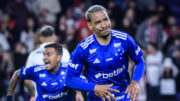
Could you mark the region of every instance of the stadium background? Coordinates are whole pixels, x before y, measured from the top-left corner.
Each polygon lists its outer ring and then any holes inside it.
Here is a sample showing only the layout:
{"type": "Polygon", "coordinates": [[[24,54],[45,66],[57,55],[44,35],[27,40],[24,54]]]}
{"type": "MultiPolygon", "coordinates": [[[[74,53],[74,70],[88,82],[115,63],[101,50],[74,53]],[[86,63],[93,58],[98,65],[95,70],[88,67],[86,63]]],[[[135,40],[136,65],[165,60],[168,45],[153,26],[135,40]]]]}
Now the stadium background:
{"type": "MultiPolygon", "coordinates": [[[[165,101],[165,99],[170,99],[180,101],[180,71],[180,4],[180,0],[0,0],[0,101],[4,101],[6,94],[8,85],[11,77],[14,70],[16,70],[25,65],[28,55],[32,51],[38,47],[40,43],[39,38],[39,29],[43,26],[47,24],[54,26],[58,38],[58,42],[68,49],[70,53],[74,50],[77,44],[82,40],[92,34],[92,31],[89,30],[87,26],[87,22],[84,17],[84,14],[88,7],[95,4],[99,4],[106,7],[112,23],[112,28],[126,32],[132,36],[136,41],[140,45],[144,52],[144,58],[146,62],[146,71],[144,76],[141,82],[141,92],[138,101],[147,101],[145,100],[154,101],[165,101]]],[[[26,101],[29,99],[29,95],[23,85],[23,82],[21,81],[16,89],[15,93],[17,101],[26,101]]],[[[129,70],[133,69],[133,64],[130,64],[129,70]]]]}

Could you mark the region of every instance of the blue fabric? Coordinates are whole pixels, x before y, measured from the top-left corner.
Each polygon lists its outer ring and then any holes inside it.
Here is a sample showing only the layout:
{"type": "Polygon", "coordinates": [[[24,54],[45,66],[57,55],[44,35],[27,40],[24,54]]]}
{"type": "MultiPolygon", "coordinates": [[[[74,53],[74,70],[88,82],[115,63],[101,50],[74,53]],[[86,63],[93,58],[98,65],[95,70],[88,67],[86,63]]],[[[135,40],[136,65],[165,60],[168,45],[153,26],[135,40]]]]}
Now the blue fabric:
{"type": "MultiPolygon", "coordinates": [[[[120,91],[125,91],[130,82],[130,77],[128,71],[128,64],[129,62],[128,57],[129,57],[134,61],[136,66],[134,71],[133,80],[139,81],[142,76],[144,72],[144,68],[145,68],[142,56],[143,54],[142,50],[140,48],[135,42],[132,37],[127,34],[126,33],[114,30],[111,30],[111,40],[109,44],[107,45],[100,45],[97,41],[94,34],[90,36],[86,39],[84,40],[80,43],[78,45],[72,54],[70,60],[66,77],[66,82],[69,87],[76,89],[88,91],[90,92],[89,95],[92,98],[96,97],[94,94],[94,90],[95,84],[115,84],[111,87],[115,89],[116,89],[120,91]],[[79,76],[82,71],[83,67],[85,67],[88,83],[84,82],[83,81],[78,79],[78,74],[79,76]]],[[[115,95],[116,93],[111,92],[115,95]]],[[[119,96],[121,95],[120,93],[119,96]]]]}
{"type": "Polygon", "coordinates": [[[36,82],[37,89],[37,93],[38,93],[36,101],[62,101],[67,98],[66,97],[69,89],[66,85],[65,87],[65,79],[67,63],[62,63],[61,62],[59,71],[54,74],[52,74],[46,70],[44,65],[38,65],[30,67],[24,68],[26,67],[22,67],[20,73],[20,77],[23,79],[28,79],[32,80],[36,82]]]}

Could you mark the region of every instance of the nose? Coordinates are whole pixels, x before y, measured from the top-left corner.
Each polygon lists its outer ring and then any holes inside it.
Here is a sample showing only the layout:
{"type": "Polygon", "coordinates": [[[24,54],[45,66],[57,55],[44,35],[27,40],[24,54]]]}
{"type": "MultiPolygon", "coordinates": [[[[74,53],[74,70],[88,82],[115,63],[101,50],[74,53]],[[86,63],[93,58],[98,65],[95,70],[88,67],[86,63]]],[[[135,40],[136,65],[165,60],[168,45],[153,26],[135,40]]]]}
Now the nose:
{"type": "Polygon", "coordinates": [[[102,28],[105,28],[106,26],[106,22],[103,21],[101,25],[102,28]]]}

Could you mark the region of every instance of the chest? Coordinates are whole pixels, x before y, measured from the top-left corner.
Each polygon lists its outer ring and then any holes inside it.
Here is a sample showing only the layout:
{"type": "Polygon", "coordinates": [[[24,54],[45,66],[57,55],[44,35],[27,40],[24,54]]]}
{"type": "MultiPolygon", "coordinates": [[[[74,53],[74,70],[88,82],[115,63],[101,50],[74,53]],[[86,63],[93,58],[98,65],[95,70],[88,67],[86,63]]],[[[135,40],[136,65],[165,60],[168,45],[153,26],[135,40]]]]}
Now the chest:
{"type": "Polygon", "coordinates": [[[127,50],[125,46],[123,46],[121,42],[116,42],[112,43],[106,47],[93,47],[88,50],[87,61],[87,63],[88,67],[92,67],[96,69],[97,70],[102,70],[102,69],[106,70],[106,69],[108,70],[114,68],[118,68],[120,66],[124,65],[128,56],[127,55],[127,50]]]}
{"type": "Polygon", "coordinates": [[[59,71],[61,72],[57,75],[49,75],[45,73],[40,73],[38,78],[39,78],[37,81],[37,86],[43,91],[53,92],[60,91],[66,88],[65,85],[65,72],[63,71],[59,71]]]}

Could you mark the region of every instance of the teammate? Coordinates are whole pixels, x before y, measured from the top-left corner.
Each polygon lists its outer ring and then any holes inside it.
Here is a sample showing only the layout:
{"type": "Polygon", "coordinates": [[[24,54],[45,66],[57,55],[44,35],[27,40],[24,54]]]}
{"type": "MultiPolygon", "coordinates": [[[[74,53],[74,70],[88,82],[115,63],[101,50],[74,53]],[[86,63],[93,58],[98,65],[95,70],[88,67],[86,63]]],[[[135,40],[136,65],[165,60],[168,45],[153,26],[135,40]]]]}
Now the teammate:
{"type": "Polygon", "coordinates": [[[69,89],[66,85],[65,87],[65,79],[66,71],[68,63],[66,63],[60,62],[62,57],[62,47],[61,45],[56,43],[53,43],[45,46],[44,57],[43,62],[44,60],[45,65],[37,65],[29,67],[23,67],[20,69],[15,71],[11,80],[8,90],[8,100],[10,101],[12,100],[12,96],[14,89],[16,86],[17,82],[20,78],[23,79],[29,79],[35,81],[37,86],[37,96],[36,101],[70,101],[72,100],[67,100],[67,94],[69,89]]]}
{"type": "MultiPolygon", "coordinates": [[[[57,38],[55,34],[54,28],[51,26],[47,25],[43,27],[42,27],[40,31],[40,40],[42,43],[39,48],[38,48],[32,52],[30,54],[27,60],[26,67],[28,67],[36,65],[44,65],[43,59],[44,55],[43,54],[44,50],[44,46],[45,46],[52,43],[56,42],[57,38]]],[[[62,48],[62,57],[61,62],[68,62],[70,57],[70,55],[67,49],[66,48],[62,48]]],[[[83,101],[83,97],[81,93],[81,92],[76,91],[77,95],[76,93],[76,100],[79,101],[83,101]]],[[[34,83],[32,86],[32,82],[29,80],[25,80],[25,84],[27,87],[28,88],[33,88],[31,87],[36,85],[34,83]]],[[[31,99],[33,101],[35,98],[36,97],[32,96],[31,99]]],[[[34,95],[35,92],[33,92],[31,90],[31,95],[34,95]]],[[[36,95],[37,97],[37,94],[36,95]]]]}
{"type": "Polygon", "coordinates": [[[76,89],[81,90],[88,91],[88,101],[97,101],[106,100],[111,101],[111,99],[119,101],[128,101],[133,100],[138,97],[139,91],[139,82],[144,72],[145,68],[144,61],[142,57],[143,52],[133,39],[133,38],[126,33],[119,31],[111,30],[111,23],[105,8],[99,5],[94,5],[87,10],[86,14],[86,18],[88,21],[88,25],[91,30],[93,30],[94,34],[90,36],[86,39],[78,44],[78,45],[74,51],[71,55],[67,73],[66,82],[67,86],[76,89]],[[128,61],[129,63],[128,56],[135,62],[135,67],[133,76],[131,81],[128,71],[128,61]],[[82,71],[83,67],[85,67],[88,83],[84,82],[78,77],[82,71]]]}

